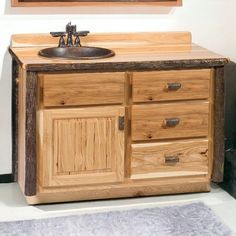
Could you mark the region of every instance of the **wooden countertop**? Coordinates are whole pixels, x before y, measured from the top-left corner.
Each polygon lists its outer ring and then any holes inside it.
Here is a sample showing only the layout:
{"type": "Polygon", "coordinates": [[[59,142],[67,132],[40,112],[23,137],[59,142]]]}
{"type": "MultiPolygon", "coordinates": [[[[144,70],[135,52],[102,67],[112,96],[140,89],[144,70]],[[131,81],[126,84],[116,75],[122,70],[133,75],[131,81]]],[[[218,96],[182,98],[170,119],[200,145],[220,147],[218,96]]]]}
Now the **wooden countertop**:
{"type": "Polygon", "coordinates": [[[44,48],[57,46],[58,42],[58,38],[53,38],[47,34],[31,34],[13,35],[9,50],[13,57],[28,71],[59,71],[70,70],[93,71],[113,71],[158,70],[180,68],[199,68],[217,67],[222,66],[227,63],[229,59],[214,53],[193,43],[191,39],[191,33],[187,32],[160,32],[156,33],[122,33],[100,34],[92,34],[81,39],[82,45],[87,46],[105,47],[114,50],[116,55],[110,58],[91,60],[52,59],[39,56],[38,52],[44,48]]]}

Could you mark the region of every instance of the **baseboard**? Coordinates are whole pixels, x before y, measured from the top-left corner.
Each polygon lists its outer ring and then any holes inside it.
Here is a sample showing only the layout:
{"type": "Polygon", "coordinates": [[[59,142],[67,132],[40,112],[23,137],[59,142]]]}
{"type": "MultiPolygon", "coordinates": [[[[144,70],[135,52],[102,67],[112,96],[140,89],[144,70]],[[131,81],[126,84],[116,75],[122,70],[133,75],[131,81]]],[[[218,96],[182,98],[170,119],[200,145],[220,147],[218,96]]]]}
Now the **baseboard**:
{"type": "Polygon", "coordinates": [[[9,183],[14,182],[13,174],[0,174],[0,183],[9,183]]]}

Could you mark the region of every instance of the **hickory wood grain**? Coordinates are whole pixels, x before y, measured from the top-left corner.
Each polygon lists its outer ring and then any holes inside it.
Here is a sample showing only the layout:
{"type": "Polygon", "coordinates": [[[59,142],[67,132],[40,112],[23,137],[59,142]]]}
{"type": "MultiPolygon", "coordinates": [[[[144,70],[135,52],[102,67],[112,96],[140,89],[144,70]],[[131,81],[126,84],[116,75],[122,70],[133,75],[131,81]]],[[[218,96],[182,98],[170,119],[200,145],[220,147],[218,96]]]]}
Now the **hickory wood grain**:
{"type": "Polygon", "coordinates": [[[169,71],[147,72],[133,72],[133,102],[140,102],[161,101],[197,99],[208,99],[210,86],[211,70],[206,69],[204,70],[185,70],[175,71],[177,70],[169,71]],[[180,84],[180,88],[172,91],[168,89],[168,84],[172,84],[176,83],[180,84]]]}
{"type": "Polygon", "coordinates": [[[136,144],[132,144],[132,159],[131,163],[132,173],[131,178],[133,179],[156,178],[180,176],[185,176],[204,175],[208,174],[208,140],[186,140],[182,141],[174,141],[155,143],[136,144]],[[169,157],[178,157],[179,161],[175,163],[166,163],[164,159],[169,157]]]}
{"type": "Polygon", "coordinates": [[[39,154],[38,161],[40,165],[39,170],[39,179],[43,187],[56,186],[70,186],[116,182],[121,182],[124,177],[124,131],[118,129],[118,122],[119,116],[124,116],[124,108],[117,106],[109,106],[96,108],[98,107],[71,109],[57,109],[41,110],[39,120],[41,120],[39,129],[41,138],[39,146],[39,154]]]}
{"type": "Polygon", "coordinates": [[[58,107],[78,105],[83,105],[120,104],[124,103],[124,80],[125,74],[123,73],[73,73],[51,74],[47,74],[39,74],[40,79],[42,79],[43,97],[43,103],[45,107],[56,106],[58,107]]]}
{"type": "Polygon", "coordinates": [[[208,126],[209,104],[208,102],[200,102],[183,102],[163,104],[136,105],[133,105],[132,110],[132,141],[145,140],[154,140],[172,138],[207,137],[208,135],[208,126]],[[165,127],[165,119],[171,119],[173,118],[177,118],[180,120],[179,124],[173,127],[165,127]]]}

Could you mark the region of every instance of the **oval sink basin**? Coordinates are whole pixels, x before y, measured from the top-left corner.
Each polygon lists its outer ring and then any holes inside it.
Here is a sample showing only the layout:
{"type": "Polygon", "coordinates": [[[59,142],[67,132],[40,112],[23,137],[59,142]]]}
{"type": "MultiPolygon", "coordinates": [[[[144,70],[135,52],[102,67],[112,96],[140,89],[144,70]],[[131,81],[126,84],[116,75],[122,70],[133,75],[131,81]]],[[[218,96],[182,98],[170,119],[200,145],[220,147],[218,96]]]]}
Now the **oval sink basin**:
{"type": "Polygon", "coordinates": [[[42,49],[39,53],[40,56],[51,58],[57,58],[76,59],[80,60],[82,59],[86,60],[93,59],[98,59],[111,57],[115,55],[115,54],[112,50],[104,48],[94,47],[90,47],[83,46],[79,47],[65,47],[63,48],[57,47],[42,49]]]}

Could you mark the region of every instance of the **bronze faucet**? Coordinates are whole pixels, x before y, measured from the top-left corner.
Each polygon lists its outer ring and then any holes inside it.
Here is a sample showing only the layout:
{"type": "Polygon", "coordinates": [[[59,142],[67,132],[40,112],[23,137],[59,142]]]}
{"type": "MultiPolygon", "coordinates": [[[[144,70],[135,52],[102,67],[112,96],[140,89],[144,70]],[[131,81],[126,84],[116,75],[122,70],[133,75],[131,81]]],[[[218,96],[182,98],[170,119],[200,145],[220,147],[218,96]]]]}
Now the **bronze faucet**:
{"type": "Polygon", "coordinates": [[[76,25],[72,25],[70,21],[66,26],[66,28],[65,32],[50,32],[50,34],[54,37],[60,37],[59,42],[58,48],[59,47],[79,47],[83,46],[81,44],[80,37],[83,37],[88,35],[89,33],[89,31],[76,31],[76,25]],[[67,36],[66,44],[64,37],[67,36]],[[74,41],[73,38],[73,37],[75,37],[74,41]]]}

